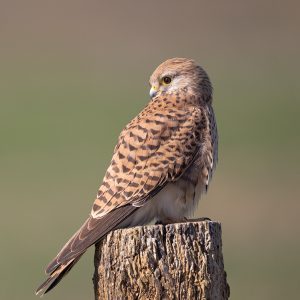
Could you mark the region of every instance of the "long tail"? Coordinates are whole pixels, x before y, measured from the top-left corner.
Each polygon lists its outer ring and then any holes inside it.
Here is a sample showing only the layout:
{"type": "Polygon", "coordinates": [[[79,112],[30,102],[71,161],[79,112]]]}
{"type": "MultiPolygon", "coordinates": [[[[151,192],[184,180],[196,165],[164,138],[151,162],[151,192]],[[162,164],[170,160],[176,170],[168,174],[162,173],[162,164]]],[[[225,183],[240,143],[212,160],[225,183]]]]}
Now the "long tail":
{"type": "Polygon", "coordinates": [[[65,245],[55,258],[50,263],[46,269],[46,273],[49,277],[40,285],[36,291],[36,295],[42,295],[46,293],[56,286],[60,281],[71,269],[77,262],[89,247],[102,238],[109,232],[117,227],[122,221],[133,213],[138,208],[131,205],[128,205],[115,209],[100,219],[96,219],[91,216],[87,219],[81,227],[65,245]]]}

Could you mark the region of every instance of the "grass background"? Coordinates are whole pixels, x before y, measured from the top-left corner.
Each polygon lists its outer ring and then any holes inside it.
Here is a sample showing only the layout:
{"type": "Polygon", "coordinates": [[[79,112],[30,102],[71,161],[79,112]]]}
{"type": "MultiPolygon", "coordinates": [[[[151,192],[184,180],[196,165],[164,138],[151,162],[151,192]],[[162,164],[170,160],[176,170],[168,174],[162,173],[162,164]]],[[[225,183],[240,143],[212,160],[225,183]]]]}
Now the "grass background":
{"type": "MultiPolygon", "coordinates": [[[[219,164],[208,194],[202,199],[196,216],[207,216],[222,222],[224,259],[231,291],[231,299],[296,299],[299,294],[300,241],[299,210],[300,179],[299,162],[299,115],[300,111],[299,58],[300,49],[299,34],[299,4],[295,1],[212,1],[150,1],[42,1],[31,0],[27,1],[1,1],[0,18],[0,139],[0,220],[1,230],[0,299],[36,299],[33,292],[44,277],[43,268],[84,220],[89,212],[96,192],[108,164],[119,133],[126,123],[144,107],[148,100],[148,79],[155,67],[166,58],[178,56],[195,58],[208,72],[214,85],[214,103],[220,135],[219,164]]],[[[68,276],[47,298],[52,299],[92,299],[93,249],[90,249],[68,276]]]]}

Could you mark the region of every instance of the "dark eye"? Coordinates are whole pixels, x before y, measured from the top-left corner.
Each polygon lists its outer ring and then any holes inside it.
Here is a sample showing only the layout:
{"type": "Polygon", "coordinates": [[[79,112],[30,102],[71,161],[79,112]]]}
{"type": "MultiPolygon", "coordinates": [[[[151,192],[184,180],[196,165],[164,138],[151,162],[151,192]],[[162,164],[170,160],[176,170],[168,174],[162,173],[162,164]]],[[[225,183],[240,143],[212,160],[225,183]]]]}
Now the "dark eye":
{"type": "Polygon", "coordinates": [[[172,80],[171,77],[167,76],[165,76],[162,78],[162,82],[165,84],[170,84],[172,80]]]}

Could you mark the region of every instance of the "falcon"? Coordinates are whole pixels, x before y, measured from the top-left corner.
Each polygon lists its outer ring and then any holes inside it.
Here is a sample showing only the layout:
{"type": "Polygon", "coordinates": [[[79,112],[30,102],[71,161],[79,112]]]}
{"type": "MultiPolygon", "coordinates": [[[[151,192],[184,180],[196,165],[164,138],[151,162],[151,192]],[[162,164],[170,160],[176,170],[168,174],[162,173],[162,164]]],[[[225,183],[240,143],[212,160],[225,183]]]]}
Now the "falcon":
{"type": "Polygon", "coordinates": [[[212,103],[212,85],[206,72],[194,60],[183,58],[172,58],[159,65],[150,78],[150,102],[121,132],[110,163],[99,189],[90,214],[85,222],[63,247],[46,269],[47,279],[35,292],[41,295],[51,290],[68,273],[89,247],[101,239],[111,231],[115,229],[145,224],[154,221],[163,224],[187,221],[186,217],[195,209],[202,193],[207,191],[208,186],[217,162],[218,142],[217,128],[212,103]]]}

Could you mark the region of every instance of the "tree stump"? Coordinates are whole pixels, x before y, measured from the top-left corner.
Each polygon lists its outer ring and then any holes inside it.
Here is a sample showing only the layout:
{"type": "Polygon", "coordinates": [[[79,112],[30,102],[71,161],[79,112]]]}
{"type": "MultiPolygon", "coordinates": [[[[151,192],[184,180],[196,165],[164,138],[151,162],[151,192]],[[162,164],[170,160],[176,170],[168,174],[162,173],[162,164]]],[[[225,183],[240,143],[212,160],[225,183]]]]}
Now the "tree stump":
{"type": "Polygon", "coordinates": [[[110,233],[96,245],[95,256],[95,271],[93,279],[96,300],[103,299],[113,300],[118,299],[141,299],[145,300],[162,299],[182,299],[187,300],[192,299],[221,300],[229,298],[229,287],[224,269],[222,250],[221,231],[221,223],[209,221],[202,221],[165,225],[152,225],[116,230],[110,233]]]}

